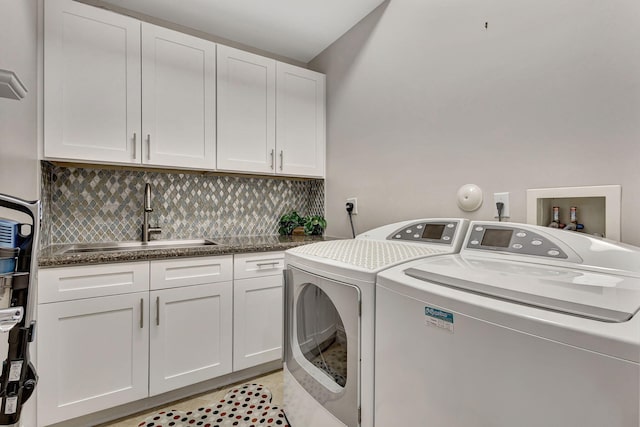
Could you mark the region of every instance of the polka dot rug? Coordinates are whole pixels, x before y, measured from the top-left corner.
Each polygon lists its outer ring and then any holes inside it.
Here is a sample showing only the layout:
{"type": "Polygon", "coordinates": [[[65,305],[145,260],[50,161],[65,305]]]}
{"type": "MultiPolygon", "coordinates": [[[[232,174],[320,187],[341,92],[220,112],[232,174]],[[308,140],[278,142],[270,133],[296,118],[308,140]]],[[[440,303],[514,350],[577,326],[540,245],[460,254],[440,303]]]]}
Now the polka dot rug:
{"type": "Polygon", "coordinates": [[[347,373],[347,352],[346,343],[342,343],[337,341],[333,343],[312,361],[314,365],[328,374],[336,383],[342,387],[344,387],[346,383],[347,373]]]}
{"type": "Polygon", "coordinates": [[[160,412],[150,416],[138,424],[138,427],[247,427],[290,427],[283,410],[276,406],[271,404],[272,396],[270,391],[265,387],[259,384],[244,384],[230,390],[221,401],[215,404],[186,412],[174,410],[160,412]]]}

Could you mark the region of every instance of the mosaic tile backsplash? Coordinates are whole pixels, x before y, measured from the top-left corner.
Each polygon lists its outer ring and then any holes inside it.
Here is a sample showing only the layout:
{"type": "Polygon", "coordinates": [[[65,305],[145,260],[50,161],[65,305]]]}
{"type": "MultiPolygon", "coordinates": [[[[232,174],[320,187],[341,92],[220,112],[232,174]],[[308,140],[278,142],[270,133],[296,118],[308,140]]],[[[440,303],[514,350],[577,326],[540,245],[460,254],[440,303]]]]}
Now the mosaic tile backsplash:
{"type": "Polygon", "coordinates": [[[140,240],[143,214],[144,183],[151,183],[152,190],[150,225],[162,227],[161,239],[206,238],[277,234],[279,217],[288,211],[295,210],[304,215],[324,215],[324,181],[212,175],[198,174],[66,167],[42,162],[43,245],[66,243],[135,240],[140,240]]]}

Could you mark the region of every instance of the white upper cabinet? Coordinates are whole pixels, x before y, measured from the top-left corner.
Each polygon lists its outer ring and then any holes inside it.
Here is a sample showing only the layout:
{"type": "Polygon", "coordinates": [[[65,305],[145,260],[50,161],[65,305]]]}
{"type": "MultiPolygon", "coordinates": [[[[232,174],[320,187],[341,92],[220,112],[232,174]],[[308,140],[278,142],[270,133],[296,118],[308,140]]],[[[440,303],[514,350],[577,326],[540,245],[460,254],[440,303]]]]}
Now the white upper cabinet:
{"type": "Polygon", "coordinates": [[[277,173],[286,175],[323,177],[325,166],[325,75],[316,72],[287,64],[279,62],[277,64],[276,97],[277,101],[276,116],[276,145],[278,152],[278,166],[277,173]]]}
{"type": "Polygon", "coordinates": [[[108,164],[128,164],[185,169],[220,170],[233,172],[312,177],[325,177],[325,75],[154,25],[71,0],[46,0],[45,5],[44,60],[44,155],[45,159],[108,164]]]}
{"type": "Polygon", "coordinates": [[[46,158],[104,163],[123,163],[196,169],[215,169],[215,121],[216,117],[215,66],[215,43],[149,24],[124,16],[69,0],[46,0],[45,5],[45,119],[44,154],[46,158]]]}
{"type": "Polygon", "coordinates": [[[275,173],[275,106],[275,86],[276,61],[271,59],[225,46],[218,46],[217,67],[218,106],[217,151],[217,168],[223,170],[262,173],[275,173]]]}
{"type": "Polygon", "coordinates": [[[299,176],[323,177],[325,153],[325,78],[322,74],[228,47],[218,46],[217,80],[218,96],[218,120],[217,165],[220,170],[299,176]]]}
{"type": "Polygon", "coordinates": [[[216,86],[215,75],[216,45],[212,42],[143,22],[142,27],[142,145],[142,162],[150,165],[206,169],[215,169],[216,117],[216,86]]]}
{"type": "Polygon", "coordinates": [[[44,155],[49,158],[125,163],[139,163],[141,157],[136,145],[140,141],[141,106],[140,21],[69,0],[46,0],[45,5],[44,72],[44,155]]]}

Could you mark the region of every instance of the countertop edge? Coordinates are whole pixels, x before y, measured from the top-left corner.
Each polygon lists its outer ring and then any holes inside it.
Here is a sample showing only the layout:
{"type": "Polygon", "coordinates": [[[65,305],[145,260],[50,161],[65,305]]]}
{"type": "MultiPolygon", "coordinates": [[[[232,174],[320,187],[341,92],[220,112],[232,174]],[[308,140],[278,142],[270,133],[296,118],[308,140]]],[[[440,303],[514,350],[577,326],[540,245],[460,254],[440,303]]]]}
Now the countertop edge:
{"type": "Polygon", "coordinates": [[[211,239],[221,244],[213,246],[172,248],[94,252],[90,253],[60,254],[59,249],[62,245],[53,245],[45,248],[38,254],[38,268],[50,268],[72,266],[144,261],[178,258],[217,256],[257,252],[267,252],[282,251],[299,246],[323,241],[340,239],[335,237],[321,236],[235,236],[211,239]]]}

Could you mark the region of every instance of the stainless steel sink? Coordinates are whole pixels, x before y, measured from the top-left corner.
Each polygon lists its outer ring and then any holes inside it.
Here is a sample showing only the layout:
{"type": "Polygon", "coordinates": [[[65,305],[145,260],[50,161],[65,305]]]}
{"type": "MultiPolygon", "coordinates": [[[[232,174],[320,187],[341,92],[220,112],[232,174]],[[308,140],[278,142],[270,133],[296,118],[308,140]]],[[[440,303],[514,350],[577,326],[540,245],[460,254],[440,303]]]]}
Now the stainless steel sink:
{"type": "Polygon", "coordinates": [[[146,242],[134,241],[112,242],[86,243],[73,244],[60,249],[59,254],[69,254],[99,252],[126,251],[148,250],[159,249],[174,249],[219,245],[215,242],[207,239],[200,239],[186,240],[181,239],[177,240],[154,240],[146,242]]]}

